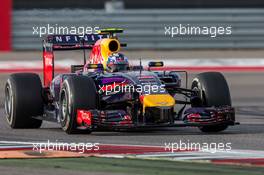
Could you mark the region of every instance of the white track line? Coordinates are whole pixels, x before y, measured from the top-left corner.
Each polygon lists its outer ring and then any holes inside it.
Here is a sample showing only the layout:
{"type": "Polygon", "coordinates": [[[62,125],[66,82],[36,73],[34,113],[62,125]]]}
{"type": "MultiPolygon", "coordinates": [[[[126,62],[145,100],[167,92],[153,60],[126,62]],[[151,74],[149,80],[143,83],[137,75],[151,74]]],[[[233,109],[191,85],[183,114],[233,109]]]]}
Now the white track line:
{"type": "MultiPolygon", "coordinates": [[[[217,151],[217,149],[215,153],[208,151],[197,150],[199,151],[191,151],[169,152],[163,152],[149,153],[149,152],[141,154],[127,154],[129,155],[123,154],[104,154],[98,155],[101,157],[126,158],[125,157],[131,158],[150,159],[156,159],[177,160],[183,161],[186,160],[203,160],[224,159],[241,159],[246,158],[244,159],[257,158],[264,158],[264,151],[252,150],[242,150],[236,149],[238,150],[224,151],[217,151]]],[[[0,141],[0,151],[1,149],[16,148],[31,148],[34,146],[32,145],[41,144],[47,144],[47,142],[41,141],[32,142],[16,141],[0,141]]],[[[149,147],[153,147],[162,148],[162,146],[137,145],[119,144],[101,144],[99,145],[120,146],[143,147],[141,148],[149,147]]],[[[61,142],[49,142],[50,145],[58,143],[63,143],[61,142]]]]}

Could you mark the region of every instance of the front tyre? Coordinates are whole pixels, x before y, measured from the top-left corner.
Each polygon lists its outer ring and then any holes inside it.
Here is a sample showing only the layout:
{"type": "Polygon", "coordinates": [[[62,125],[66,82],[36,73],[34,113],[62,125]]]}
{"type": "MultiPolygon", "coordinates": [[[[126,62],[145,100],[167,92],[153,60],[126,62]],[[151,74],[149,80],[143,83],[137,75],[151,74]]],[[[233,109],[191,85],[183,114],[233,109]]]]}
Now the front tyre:
{"type": "MultiPolygon", "coordinates": [[[[78,109],[85,110],[96,109],[98,103],[97,92],[93,79],[85,76],[71,76],[66,79],[63,83],[62,88],[60,94],[60,121],[62,128],[66,133],[71,134],[80,133],[82,131],[78,130],[77,122],[76,118],[78,109]]],[[[91,133],[91,129],[87,128],[86,130],[81,130],[85,133],[91,133]]]]}
{"type": "MultiPolygon", "coordinates": [[[[208,107],[231,106],[231,98],[229,88],[227,82],[225,78],[221,73],[217,72],[204,72],[206,73],[201,73],[196,76],[193,80],[191,89],[194,90],[198,92],[199,96],[202,101],[201,107],[208,107]]],[[[223,124],[225,125],[204,126],[198,128],[203,132],[219,132],[224,130],[227,129],[228,125],[223,124]]]]}
{"type": "Polygon", "coordinates": [[[42,87],[40,78],[37,74],[29,73],[19,73],[17,74],[12,74],[8,79],[5,86],[5,105],[6,119],[11,128],[38,128],[42,125],[42,120],[38,120],[31,117],[43,115],[43,105],[44,107],[42,96],[42,87]]]}

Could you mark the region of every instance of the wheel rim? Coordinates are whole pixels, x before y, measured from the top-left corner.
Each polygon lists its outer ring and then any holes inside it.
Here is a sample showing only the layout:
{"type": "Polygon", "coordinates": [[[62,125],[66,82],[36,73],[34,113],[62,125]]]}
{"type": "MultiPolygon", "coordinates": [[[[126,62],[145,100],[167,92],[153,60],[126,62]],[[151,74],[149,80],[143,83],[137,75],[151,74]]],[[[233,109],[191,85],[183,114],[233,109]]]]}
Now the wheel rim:
{"type": "Polygon", "coordinates": [[[204,99],[202,87],[200,87],[199,82],[200,81],[195,80],[197,81],[194,81],[192,82],[196,84],[192,87],[193,92],[194,90],[203,102],[204,100],[204,99]]]}
{"type": "Polygon", "coordinates": [[[61,111],[62,109],[61,121],[65,121],[67,113],[68,106],[67,103],[68,103],[67,100],[65,93],[66,92],[63,92],[61,104],[62,104],[62,105],[61,109],[62,107],[61,111]]]}
{"type": "Polygon", "coordinates": [[[7,115],[6,116],[8,123],[10,124],[12,120],[12,115],[13,101],[13,97],[12,92],[9,85],[7,85],[5,91],[5,111],[7,115]]]}

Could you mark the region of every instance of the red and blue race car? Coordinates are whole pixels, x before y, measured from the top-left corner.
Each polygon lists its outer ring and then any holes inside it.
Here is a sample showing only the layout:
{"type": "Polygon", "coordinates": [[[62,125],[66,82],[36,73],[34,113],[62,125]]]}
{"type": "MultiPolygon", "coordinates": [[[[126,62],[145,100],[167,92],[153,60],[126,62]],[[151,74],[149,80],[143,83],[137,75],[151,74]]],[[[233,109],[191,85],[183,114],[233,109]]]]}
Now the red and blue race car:
{"type": "Polygon", "coordinates": [[[117,33],[123,32],[121,29],[103,29],[99,33],[81,36],[75,35],[49,35],[43,41],[43,86],[39,76],[34,73],[18,73],[10,75],[5,86],[5,104],[6,118],[9,125],[13,128],[39,128],[43,120],[56,122],[60,123],[63,130],[69,134],[79,132],[90,133],[98,128],[125,129],[129,129],[147,127],[169,127],[190,126],[197,127],[204,132],[218,132],[226,129],[228,126],[237,124],[235,121],[235,111],[231,104],[231,100],[228,85],[223,75],[218,72],[207,72],[198,74],[192,81],[190,88],[187,88],[188,77],[186,71],[157,71],[155,68],[163,66],[163,62],[150,62],[146,69],[140,64],[136,66],[130,66],[127,58],[120,52],[120,48],[127,45],[120,43],[117,37],[117,33]],[[84,63],[81,65],[71,65],[71,72],[55,75],[54,70],[54,50],[84,50],[84,63]],[[180,74],[186,74],[185,86],[182,85],[182,79],[180,74]],[[85,49],[91,50],[89,58],[86,58],[85,49]],[[184,100],[180,99],[179,96],[184,96],[184,100]],[[175,106],[182,106],[177,110],[175,106]]]}

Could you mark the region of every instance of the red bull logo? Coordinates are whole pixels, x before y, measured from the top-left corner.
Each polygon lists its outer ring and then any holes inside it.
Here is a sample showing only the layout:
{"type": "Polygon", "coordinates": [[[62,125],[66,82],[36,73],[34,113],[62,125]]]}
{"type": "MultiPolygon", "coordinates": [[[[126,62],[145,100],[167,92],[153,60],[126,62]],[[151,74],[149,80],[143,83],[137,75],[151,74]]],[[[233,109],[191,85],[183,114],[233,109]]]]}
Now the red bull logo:
{"type": "Polygon", "coordinates": [[[89,58],[89,63],[96,64],[103,64],[104,68],[106,68],[106,64],[109,56],[113,53],[115,53],[119,51],[120,49],[120,44],[118,40],[114,39],[100,39],[94,45],[89,58]]]}

